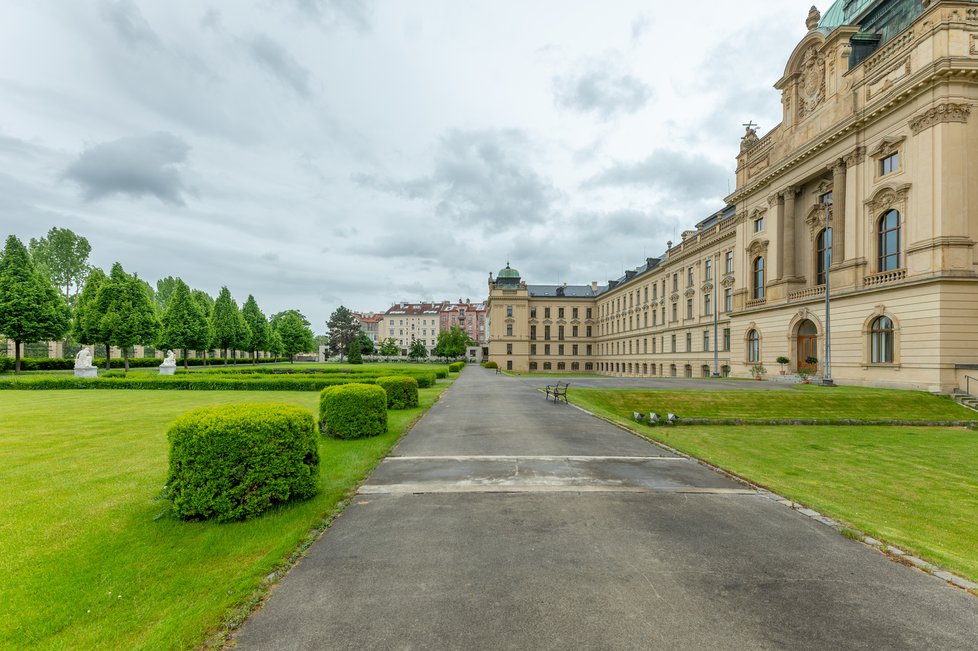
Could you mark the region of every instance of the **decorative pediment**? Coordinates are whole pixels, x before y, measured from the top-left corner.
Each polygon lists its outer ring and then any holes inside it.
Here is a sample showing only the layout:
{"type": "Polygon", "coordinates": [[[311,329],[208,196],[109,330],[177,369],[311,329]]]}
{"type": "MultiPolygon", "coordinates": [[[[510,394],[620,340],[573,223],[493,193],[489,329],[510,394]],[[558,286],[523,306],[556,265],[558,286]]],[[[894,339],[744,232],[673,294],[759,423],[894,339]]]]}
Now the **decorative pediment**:
{"type": "Polygon", "coordinates": [[[685,290],[684,295],[685,297],[689,298],[695,295],[696,291],[694,287],[689,287],[685,290]]]}
{"type": "Polygon", "coordinates": [[[758,239],[753,241],[748,247],[748,251],[752,257],[766,253],[768,248],[769,242],[768,240],[762,240],[758,239]]]}
{"type": "Polygon", "coordinates": [[[885,210],[894,209],[894,208],[904,213],[907,197],[912,184],[904,184],[900,185],[889,185],[879,188],[871,198],[865,201],[865,205],[870,212],[872,217],[874,218],[885,210]]]}
{"type": "Polygon", "coordinates": [[[768,209],[763,207],[758,207],[753,210],[750,214],[750,220],[754,220],[762,216],[766,213],[768,209]]]}
{"type": "Polygon", "coordinates": [[[735,277],[731,274],[727,274],[721,279],[720,283],[723,287],[727,288],[732,287],[735,283],[735,277]]]}
{"type": "Polygon", "coordinates": [[[831,205],[827,206],[823,204],[817,204],[812,206],[807,215],[805,221],[809,228],[810,232],[810,236],[814,237],[815,232],[820,230],[827,225],[831,225],[833,212],[831,205]],[[828,216],[826,218],[826,208],[828,212],[828,216]]]}
{"type": "Polygon", "coordinates": [[[824,101],[826,93],[826,63],[824,53],[813,43],[805,52],[799,73],[799,82],[797,88],[797,111],[799,119],[803,119],[814,112],[824,101]]]}
{"type": "Polygon", "coordinates": [[[818,184],[815,188],[814,192],[816,197],[820,197],[826,193],[833,191],[834,184],[831,180],[823,179],[818,184]]]}
{"type": "Polygon", "coordinates": [[[906,136],[900,136],[898,137],[885,137],[879,144],[870,154],[871,157],[877,158],[884,157],[896,152],[898,146],[906,140],[906,136]]]}

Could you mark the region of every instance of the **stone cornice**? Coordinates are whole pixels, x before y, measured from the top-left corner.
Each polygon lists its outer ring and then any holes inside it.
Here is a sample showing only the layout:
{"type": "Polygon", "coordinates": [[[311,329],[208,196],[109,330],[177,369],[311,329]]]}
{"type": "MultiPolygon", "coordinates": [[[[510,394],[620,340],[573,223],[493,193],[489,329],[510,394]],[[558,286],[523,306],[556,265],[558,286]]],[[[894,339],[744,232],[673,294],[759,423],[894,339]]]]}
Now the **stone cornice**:
{"type": "Polygon", "coordinates": [[[967,123],[971,110],[970,104],[947,103],[940,104],[911,119],[909,123],[913,135],[917,135],[923,131],[936,125],[942,123],[954,122],[967,123]]]}

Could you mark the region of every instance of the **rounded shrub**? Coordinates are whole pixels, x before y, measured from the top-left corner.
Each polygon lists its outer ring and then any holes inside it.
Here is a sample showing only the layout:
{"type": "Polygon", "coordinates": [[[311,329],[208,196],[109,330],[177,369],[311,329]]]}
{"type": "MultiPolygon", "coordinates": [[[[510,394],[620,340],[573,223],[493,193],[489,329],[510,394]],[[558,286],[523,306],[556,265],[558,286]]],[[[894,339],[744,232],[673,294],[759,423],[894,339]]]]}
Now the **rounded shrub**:
{"type": "Polygon", "coordinates": [[[494,361],[490,360],[482,363],[482,367],[489,369],[494,369],[498,368],[498,364],[494,361]]]}
{"type": "Polygon", "coordinates": [[[462,371],[467,363],[459,361],[455,362],[449,364],[449,371],[453,373],[457,373],[462,371]]]}
{"type": "Polygon", "coordinates": [[[419,388],[430,388],[436,384],[436,373],[421,373],[411,376],[416,379],[419,388]]]}
{"type": "Polygon", "coordinates": [[[312,414],[295,406],[280,404],[237,404],[196,409],[180,416],[169,428],[169,467],[165,492],[178,516],[185,518],[214,518],[221,522],[240,520],[258,515],[272,506],[293,499],[307,499],[318,491],[318,442],[312,414]]]}
{"type": "Polygon", "coordinates": [[[376,385],[382,387],[387,395],[387,409],[405,409],[419,406],[419,381],[413,377],[403,376],[387,376],[376,378],[376,385]]]}
{"type": "Polygon", "coordinates": [[[384,389],[374,384],[343,384],[324,388],[320,395],[320,410],[319,427],[324,434],[337,438],[350,439],[380,435],[387,431],[387,395],[384,389]]]}

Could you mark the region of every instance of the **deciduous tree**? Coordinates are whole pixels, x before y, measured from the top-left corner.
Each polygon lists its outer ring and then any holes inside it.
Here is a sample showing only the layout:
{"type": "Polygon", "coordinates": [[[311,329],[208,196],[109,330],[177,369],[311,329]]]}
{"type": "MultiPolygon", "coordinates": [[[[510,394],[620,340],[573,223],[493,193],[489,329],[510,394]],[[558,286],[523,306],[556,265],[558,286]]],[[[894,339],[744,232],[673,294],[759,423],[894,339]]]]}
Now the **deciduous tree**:
{"type": "Polygon", "coordinates": [[[161,319],[160,349],[181,349],[186,369],[188,365],[187,358],[188,349],[201,350],[207,345],[208,323],[204,310],[191,294],[190,288],[181,280],[177,279],[174,289],[167,303],[167,307],[161,319]]]}
{"type": "Polygon", "coordinates": [[[245,303],[242,307],[242,315],[249,330],[248,348],[252,353],[254,362],[257,363],[257,353],[261,350],[266,351],[270,350],[270,344],[271,330],[268,322],[253,296],[249,295],[245,303]]]}
{"type": "Polygon", "coordinates": [[[37,270],[27,249],[19,239],[12,235],[7,239],[0,265],[0,332],[15,343],[15,372],[19,374],[21,343],[57,339],[63,336],[69,327],[70,317],[68,306],[46,276],[37,270]]]}
{"type": "Polygon", "coordinates": [[[379,351],[381,355],[387,358],[394,356],[398,356],[401,352],[396,340],[392,337],[389,337],[381,342],[379,351]]]}
{"type": "Polygon", "coordinates": [[[420,339],[414,339],[411,343],[408,353],[409,358],[414,361],[419,361],[428,358],[428,351],[420,339]]]}
{"type": "Polygon", "coordinates": [[[294,362],[293,358],[296,353],[309,351],[314,347],[313,334],[310,328],[306,326],[299,314],[293,311],[284,315],[278,322],[277,332],[281,339],[283,352],[290,357],[290,362],[294,362]]]}
{"type": "Polygon", "coordinates": [[[436,356],[448,358],[456,358],[464,356],[468,347],[475,345],[475,341],[463,330],[457,326],[452,326],[449,330],[440,332],[438,337],[436,346],[433,351],[436,356]]]}
{"type": "Polygon", "coordinates": [[[244,349],[248,343],[249,333],[248,326],[236,303],[230,294],[228,288],[223,286],[215,302],[211,322],[213,328],[215,344],[221,349],[225,365],[227,364],[227,352],[230,348],[232,352],[240,349],[244,349]]]}
{"type": "Polygon", "coordinates": [[[52,227],[45,237],[30,240],[29,246],[31,254],[38,267],[57,287],[67,303],[73,304],[88,274],[90,267],[88,263],[91,247],[87,239],[66,228],[52,227]]]}
{"type": "Polygon", "coordinates": [[[111,368],[111,349],[109,344],[101,338],[100,323],[101,315],[96,304],[99,290],[103,284],[107,282],[107,277],[103,270],[94,266],[90,271],[80,292],[74,312],[71,329],[73,335],[80,344],[103,344],[106,350],[106,369],[111,368]]]}
{"type": "Polygon", "coordinates": [[[99,316],[98,325],[98,339],[118,348],[122,351],[126,373],[129,369],[129,349],[135,345],[150,344],[159,332],[159,320],[154,306],[143,282],[133,275],[126,274],[120,263],[116,262],[113,266],[107,279],[101,285],[96,296],[95,311],[99,316]]]}
{"type": "Polygon", "coordinates": [[[347,307],[340,305],[331,315],[327,323],[327,327],[329,331],[330,343],[331,351],[338,353],[342,357],[348,352],[350,345],[358,335],[359,331],[359,323],[357,323],[352,312],[347,307]]]}

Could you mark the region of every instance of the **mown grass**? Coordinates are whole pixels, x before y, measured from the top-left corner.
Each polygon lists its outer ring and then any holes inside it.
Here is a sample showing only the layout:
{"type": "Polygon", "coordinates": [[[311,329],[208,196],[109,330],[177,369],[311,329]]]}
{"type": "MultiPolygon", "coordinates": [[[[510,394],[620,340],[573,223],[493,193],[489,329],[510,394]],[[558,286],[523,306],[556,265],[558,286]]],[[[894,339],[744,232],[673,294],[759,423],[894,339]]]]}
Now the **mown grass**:
{"type": "Polygon", "coordinates": [[[703,426],[649,427],[632,422],[632,411],[676,411],[682,415],[731,418],[889,418],[911,420],[969,420],[974,414],[949,400],[921,392],[819,387],[787,392],[715,392],[577,390],[571,401],[665,444],[727,470],[891,544],[978,582],[978,433],[967,429],[900,426],[703,426]]]}
{"type": "Polygon", "coordinates": [[[647,413],[653,411],[661,414],[671,412],[687,418],[740,418],[744,419],[787,418],[811,419],[978,420],[978,414],[956,403],[948,397],[921,392],[854,387],[825,387],[802,385],[785,391],[685,391],[669,390],[571,389],[571,401],[586,407],[630,419],[633,412],[647,413]]]}
{"type": "Polygon", "coordinates": [[[421,391],[421,408],[391,412],[388,434],[356,442],[321,438],[321,490],[314,499],[281,507],[255,520],[230,524],[179,521],[168,512],[166,502],[156,501],[165,477],[167,460],[166,428],[177,415],[195,407],[243,402],[281,402],[318,411],[318,394],[289,392],[107,392],[69,391],[4,394],[0,430],[0,565],[0,603],[4,604],[4,617],[0,619],[0,648],[32,647],[73,649],[188,648],[198,646],[236,610],[248,605],[264,581],[316,527],[321,526],[420,414],[430,407],[447,384],[421,391]]]}

